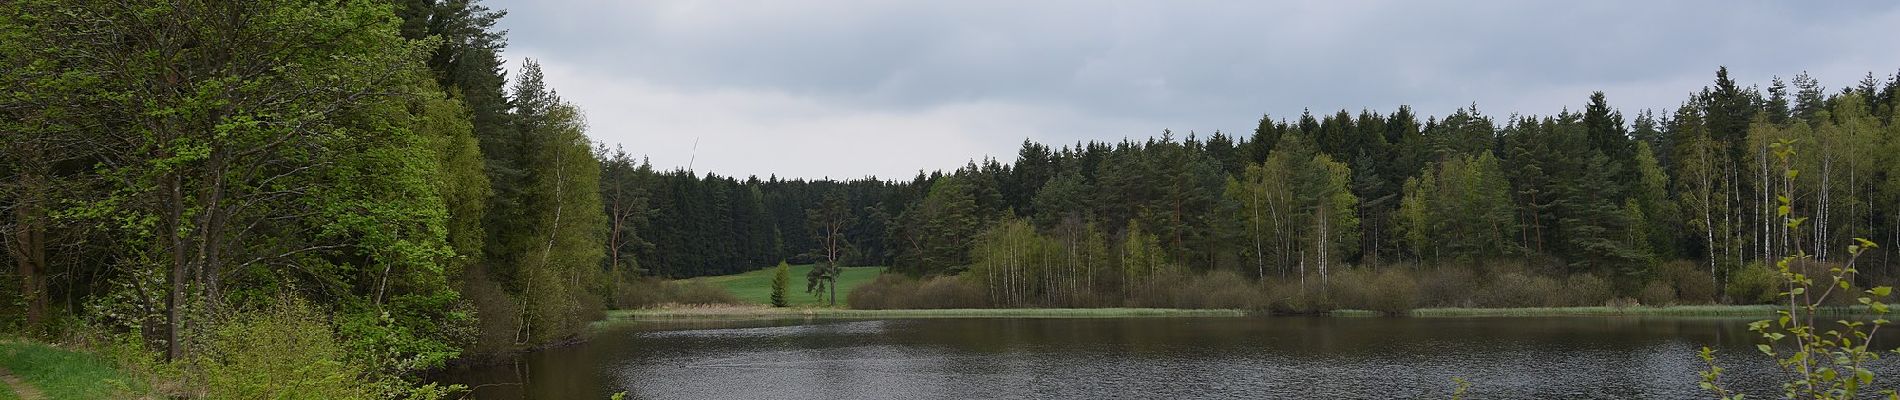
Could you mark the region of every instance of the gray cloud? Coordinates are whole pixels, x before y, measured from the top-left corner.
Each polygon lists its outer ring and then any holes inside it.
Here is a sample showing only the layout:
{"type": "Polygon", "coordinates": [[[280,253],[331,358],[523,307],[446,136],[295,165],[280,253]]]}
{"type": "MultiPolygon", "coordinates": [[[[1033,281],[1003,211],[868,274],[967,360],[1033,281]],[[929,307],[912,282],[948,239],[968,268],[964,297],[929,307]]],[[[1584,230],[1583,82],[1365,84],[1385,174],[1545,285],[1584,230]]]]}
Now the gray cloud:
{"type": "Polygon", "coordinates": [[[1711,80],[1716,65],[1727,65],[1746,84],[1808,71],[1833,88],[1854,83],[1869,70],[1884,76],[1900,66],[1889,41],[1900,29],[1900,6],[1886,2],[1382,2],[1208,2],[994,1],[922,2],[850,1],[744,2],[490,1],[490,7],[509,9],[510,57],[539,57],[559,91],[589,111],[593,137],[650,156],[661,167],[683,166],[730,175],[905,177],[920,169],[951,168],[985,154],[1009,159],[1022,138],[1062,143],[1150,136],[1162,130],[1247,132],[1262,112],[1289,118],[1310,107],[1316,113],[1367,108],[1389,111],[1404,103],[1425,114],[1442,114],[1475,101],[1488,114],[1546,114],[1580,106],[1591,90],[1606,90],[1614,106],[1629,110],[1672,107],[1711,80]]]}

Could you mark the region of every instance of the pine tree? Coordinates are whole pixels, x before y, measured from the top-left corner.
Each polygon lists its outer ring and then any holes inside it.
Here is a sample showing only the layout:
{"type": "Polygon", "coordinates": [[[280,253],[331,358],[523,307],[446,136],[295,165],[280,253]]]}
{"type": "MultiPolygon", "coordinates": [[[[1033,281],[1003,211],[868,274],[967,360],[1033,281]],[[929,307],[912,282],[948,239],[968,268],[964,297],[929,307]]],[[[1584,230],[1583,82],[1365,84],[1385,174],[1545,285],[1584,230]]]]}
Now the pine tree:
{"type": "Polygon", "coordinates": [[[526,184],[519,200],[523,208],[517,211],[527,228],[506,232],[509,247],[521,251],[506,259],[514,264],[505,266],[524,306],[523,324],[516,340],[521,343],[538,343],[576,333],[599,311],[599,300],[585,291],[587,283],[602,282],[598,279],[607,228],[599,187],[600,168],[584,133],[585,123],[579,111],[545,86],[539,64],[527,60],[512,93],[517,100],[516,119],[517,136],[530,152],[522,155],[526,184]]]}
{"type": "Polygon", "coordinates": [[[787,291],[790,278],[790,268],[789,263],[781,262],[775,269],[774,276],[771,282],[772,286],[770,297],[770,304],[774,307],[788,307],[787,291]]]}

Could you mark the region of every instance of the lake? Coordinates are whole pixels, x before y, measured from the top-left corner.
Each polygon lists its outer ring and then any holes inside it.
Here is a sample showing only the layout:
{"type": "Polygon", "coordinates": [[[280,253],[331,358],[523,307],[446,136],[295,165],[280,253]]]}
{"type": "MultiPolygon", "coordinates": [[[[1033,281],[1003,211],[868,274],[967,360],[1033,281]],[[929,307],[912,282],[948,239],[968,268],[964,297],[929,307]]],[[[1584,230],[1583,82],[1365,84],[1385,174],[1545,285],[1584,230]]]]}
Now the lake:
{"type": "MultiPolygon", "coordinates": [[[[600,331],[590,342],[527,354],[511,363],[447,371],[446,381],[476,386],[479,399],[602,399],[619,390],[639,399],[693,399],[836,398],[851,399],[1076,398],[1449,398],[1455,376],[1471,381],[1470,398],[1708,398],[1696,385],[1703,365],[1694,353],[1705,344],[1717,349],[1730,386],[1778,399],[1779,371],[1753,348],[1759,337],[1745,328],[1752,319],[1667,317],[1388,318],[1248,317],[1232,318],[929,319],[627,322],[600,331]]],[[[1880,387],[1892,387],[1900,367],[1882,360],[1880,387]]],[[[1877,343],[1900,343],[1885,331],[1877,343]]]]}

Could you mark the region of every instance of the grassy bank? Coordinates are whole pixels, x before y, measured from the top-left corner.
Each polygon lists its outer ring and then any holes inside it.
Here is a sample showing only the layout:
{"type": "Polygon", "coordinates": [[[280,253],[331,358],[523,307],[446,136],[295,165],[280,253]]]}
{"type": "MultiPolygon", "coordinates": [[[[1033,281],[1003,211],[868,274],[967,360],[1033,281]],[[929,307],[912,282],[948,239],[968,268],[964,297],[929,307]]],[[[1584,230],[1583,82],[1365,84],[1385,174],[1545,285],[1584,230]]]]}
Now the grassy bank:
{"type": "MultiPolygon", "coordinates": [[[[770,304],[771,283],[776,266],[738,274],[693,278],[687,280],[703,282],[719,285],[746,303],[764,305],[770,304]]],[[[828,303],[828,297],[823,298],[805,293],[806,276],[813,265],[795,265],[790,267],[791,282],[788,286],[788,302],[794,307],[823,305],[828,303]]],[[[847,267],[839,277],[837,295],[839,305],[845,304],[845,298],[850,291],[873,280],[885,267],[847,267]]]]}
{"type": "Polygon", "coordinates": [[[25,397],[22,393],[34,391],[48,399],[84,399],[135,398],[144,391],[142,386],[107,360],[90,353],[60,348],[44,344],[14,340],[0,340],[0,366],[9,371],[16,381],[29,388],[22,388],[0,383],[0,390],[5,390],[0,399],[10,395],[25,397]]]}
{"type": "MultiPolygon", "coordinates": [[[[1695,316],[1718,317],[1774,317],[1777,310],[1785,310],[1785,306],[1763,305],[1691,305],[1684,306],[1649,307],[1645,306],[1619,307],[1545,307],[1523,308],[1429,308],[1412,310],[1408,315],[1416,317],[1532,317],[1555,316],[1695,316]]],[[[1865,307],[1826,307],[1821,309],[1822,314],[1852,314],[1866,312],[1865,307]]]]}
{"type": "Polygon", "coordinates": [[[1106,318],[1129,317],[1232,317],[1249,315],[1243,310],[1206,310],[1139,308],[1023,308],[1001,309],[924,309],[902,310],[860,310],[833,308],[781,308],[740,306],[736,307],[682,307],[610,311],[608,320],[625,320],[687,318],[952,318],[1106,318]]]}
{"type": "MultiPolygon", "coordinates": [[[[608,320],[675,319],[686,318],[1010,318],[1105,318],[1128,317],[1232,317],[1260,315],[1250,311],[1230,309],[1108,308],[1034,308],[859,310],[850,309],[803,307],[778,308],[751,306],[689,306],[609,311],[608,320]]],[[[1632,316],[1735,317],[1773,317],[1780,307],[1767,305],[1696,305],[1657,307],[1638,306],[1628,307],[1542,307],[1520,308],[1427,308],[1414,310],[1402,316],[1423,318],[1488,317],[1560,317],[1569,316],[1592,317],[1632,316]]],[[[1361,310],[1336,310],[1321,315],[1336,317],[1377,317],[1386,315],[1380,312],[1361,310]]],[[[1821,309],[1824,314],[1851,314],[1865,312],[1864,307],[1833,307],[1821,309]]]]}

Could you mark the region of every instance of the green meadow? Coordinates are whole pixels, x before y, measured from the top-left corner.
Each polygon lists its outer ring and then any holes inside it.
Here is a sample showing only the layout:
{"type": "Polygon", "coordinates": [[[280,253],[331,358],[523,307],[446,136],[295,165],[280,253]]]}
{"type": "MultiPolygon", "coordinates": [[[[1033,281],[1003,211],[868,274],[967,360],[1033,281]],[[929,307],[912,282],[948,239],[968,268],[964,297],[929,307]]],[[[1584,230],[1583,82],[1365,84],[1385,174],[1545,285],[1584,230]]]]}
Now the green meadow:
{"type": "MultiPolygon", "coordinates": [[[[692,278],[688,280],[710,283],[721,286],[741,300],[749,304],[769,305],[772,279],[776,270],[776,266],[738,274],[692,278]]],[[[791,307],[819,307],[828,305],[829,301],[828,293],[821,297],[818,293],[806,293],[806,274],[812,269],[812,265],[791,265],[790,278],[787,289],[787,299],[791,307]]],[[[884,271],[885,267],[846,267],[838,280],[837,301],[840,307],[844,306],[848,293],[859,286],[872,281],[876,276],[884,271]]]]}

